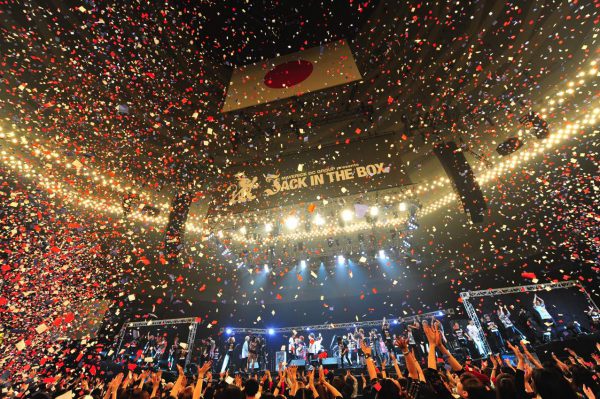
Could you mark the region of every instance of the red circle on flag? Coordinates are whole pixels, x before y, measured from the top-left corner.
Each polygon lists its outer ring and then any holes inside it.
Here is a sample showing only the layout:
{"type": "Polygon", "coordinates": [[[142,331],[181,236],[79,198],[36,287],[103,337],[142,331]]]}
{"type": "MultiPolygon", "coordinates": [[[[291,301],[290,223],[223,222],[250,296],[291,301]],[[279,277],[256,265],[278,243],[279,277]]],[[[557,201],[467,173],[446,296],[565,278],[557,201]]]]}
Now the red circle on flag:
{"type": "Polygon", "coordinates": [[[313,73],[313,65],[310,61],[304,60],[299,60],[295,61],[291,61],[277,65],[265,75],[264,80],[265,85],[271,88],[287,88],[295,86],[308,78],[313,73]]]}

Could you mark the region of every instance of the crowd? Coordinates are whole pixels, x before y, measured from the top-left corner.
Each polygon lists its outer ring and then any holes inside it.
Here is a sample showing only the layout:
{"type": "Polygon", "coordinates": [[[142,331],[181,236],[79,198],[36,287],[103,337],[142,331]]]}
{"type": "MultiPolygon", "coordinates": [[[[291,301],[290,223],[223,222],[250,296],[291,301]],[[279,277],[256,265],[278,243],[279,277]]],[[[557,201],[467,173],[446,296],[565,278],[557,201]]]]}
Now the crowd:
{"type": "Polygon", "coordinates": [[[373,358],[372,348],[362,345],[365,356],[365,372],[356,377],[347,370],[341,376],[322,367],[300,370],[294,366],[279,365],[277,376],[267,371],[261,375],[221,373],[217,376],[212,374],[210,361],[199,367],[195,376],[188,376],[179,364],[176,382],[165,382],[161,371],[143,370],[129,368],[115,375],[88,375],[71,373],[66,376],[59,374],[54,378],[38,379],[34,371],[30,371],[27,379],[17,386],[3,386],[1,396],[12,398],[62,398],[147,399],[151,398],[208,399],[252,398],[303,399],[321,398],[332,399],[344,398],[387,399],[467,398],[484,399],[492,398],[505,399],[536,398],[545,399],[594,398],[600,394],[600,343],[596,343],[596,352],[592,353],[592,359],[584,359],[568,347],[564,349],[569,356],[563,360],[554,354],[551,361],[541,363],[522,342],[520,346],[507,343],[516,361],[493,356],[475,365],[468,362],[461,364],[446,347],[441,332],[435,323],[422,322],[422,327],[428,342],[426,365],[418,362],[405,337],[396,338],[405,360],[405,367],[401,368],[395,356],[391,355],[391,368],[384,363],[379,369],[373,358]]]}

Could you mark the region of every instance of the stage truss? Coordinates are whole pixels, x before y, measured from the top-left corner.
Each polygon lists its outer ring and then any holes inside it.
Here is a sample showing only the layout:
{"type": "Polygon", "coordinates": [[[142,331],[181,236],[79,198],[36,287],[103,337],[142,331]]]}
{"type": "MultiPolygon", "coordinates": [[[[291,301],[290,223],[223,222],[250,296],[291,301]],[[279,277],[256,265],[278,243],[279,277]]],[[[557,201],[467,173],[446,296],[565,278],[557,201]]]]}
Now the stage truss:
{"type": "Polygon", "coordinates": [[[595,303],[590,295],[580,282],[575,280],[564,281],[548,283],[519,286],[482,290],[461,292],[460,297],[467,313],[469,317],[474,323],[478,330],[480,338],[487,353],[491,354],[491,349],[487,340],[475,309],[469,300],[472,298],[497,296],[499,295],[529,292],[548,291],[556,289],[573,288],[579,288],[586,296],[591,305],[598,311],[598,307],[595,303]]]}
{"type": "MultiPolygon", "coordinates": [[[[252,333],[260,335],[273,334],[288,333],[294,330],[298,332],[303,331],[318,331],[338,329],[348,329],[366,327],[381,327],[383,323],[383,319],[378,320],[349,322],[345,323],[329,323],[313,325],[296,326],[276,328],[266,329],[232,328],[223,328],[219,331],[232,335],[243,333],[252,333]]],[[[421,314],[404,317],[400,317],[392,319],[386,319],[389,323],[400,322],[412,322],[418,317],[422,319],[422,320],[433,317],[440,317],[448,315],[454,315],[454,309],[445,309],[421,314]]]]}
{"type": "MultiPolygon", "coordinates": [[[[263,329],[259,328],[249,328],[241,327],[221,328],[218,333],[222,334],[233,335],[240,334],[263,335],[271,335],[291,332],[292,330],[301,331],[318,331],[338,329],[349,329],[365,327],[381,327],[383,323],[383,319],[378,320],[362,321],[342,323],[330,323],[322,324],[263,329]]],[[[198,318],[194,317],[184,318],[130,322],[125,322],[118,336],[119,342],[116,352],[117,356],[121,349],[127,328],[159,326],[165,325],[190,324],[190,331],[187,342],[188,347],[188,351],[185,362],[186,368],[190,361],[197,329],[200,323],[198,318]]],[[[400,322],[412,322],[418,318],[422,320],[428,319],[434,317],[442,317],[448,315],[454,315],[454,309],[449,309],[439,310],[421,314],[385,320],[393,324],[400,322]]]]}

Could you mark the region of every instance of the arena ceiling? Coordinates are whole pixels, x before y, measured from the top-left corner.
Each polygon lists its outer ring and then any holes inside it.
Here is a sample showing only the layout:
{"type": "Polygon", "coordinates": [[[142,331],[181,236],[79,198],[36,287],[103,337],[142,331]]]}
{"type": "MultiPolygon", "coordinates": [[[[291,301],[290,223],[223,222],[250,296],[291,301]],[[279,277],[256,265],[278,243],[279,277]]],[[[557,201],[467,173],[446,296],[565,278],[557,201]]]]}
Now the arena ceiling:
{"type": "MultiPolygon", "coordinates": [[[[497,144],[521,129],[518,119],[526,111],[547,109],[549,99],[582,70],[596,43],[591,5],[547,0],[532,2],[426,2],[399,4],[393,1],[335,2],[325,5],[315,0],[289,5],[267,1],[214,3],[177,1],[157,8],[147,4],[62,2],[51,5],[34,1],[7,7],[2,13],[3,54],[1,114],[3,129],[23,138],[30,144],[8,143],[12,151],[23,156],[35,155],[31,161],[49,173],[43,151],[55,151],[63,166],[50,170],[54,179],[77,182],[67,196],[78,197],[81,192],[92,192],[118,209],[124,193],[133,190],[144,193],[147,201],[162,210],[163,223],[174,193],[185,190],[199,193],[192,212],[193,221],[202,222],[214,183],[220,181],[229,166],[268,163],[292,153],[392,133],[412,181],[423,189],[412,197],[425,207],[446,197],[450,189],[443,171],[431,151],[432,143],[448,138],[462,143],[474,169],[482,175],[500,161],[494,150],[497,144]],[[343,38],[349,42],[363,79],[359,82],[233,112],[220,112],[233,68],[343,38]],[[36,139],[45,146],[39,155],[31,145],[36,139]],[[74,163],[83,163],[90,173],[82,173],[74,163]],[[440,182],[444,188],[439,192],[429,189],[440,182]]],[[[559,121],[588,99],[583,94],[552,117],[559,121]]],[[[361,196],[344,201],[371,201],[361,196]]]]}

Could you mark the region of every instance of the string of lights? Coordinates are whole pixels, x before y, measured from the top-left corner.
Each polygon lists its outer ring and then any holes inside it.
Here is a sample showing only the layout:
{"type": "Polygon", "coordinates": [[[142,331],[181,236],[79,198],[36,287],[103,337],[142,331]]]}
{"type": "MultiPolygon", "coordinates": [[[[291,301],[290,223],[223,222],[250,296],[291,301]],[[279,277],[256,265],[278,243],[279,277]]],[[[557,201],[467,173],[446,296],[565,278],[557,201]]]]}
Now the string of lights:
{"type": "MultiPolygon", "coordinates": [[[[18,146],[23,152],[31,154],[43,165],[54,165],[66,172],[74,170],[78,179],[84,180],[92,186],[99,185],[122,194],[127,193],[136,194],[149,203],[157,203],[147,194],[107,173],[98,172],[92,167],[62,156],[55,150],[50,149],[37,138],[31,142],[23,135],[18,136],[13,132],[4,132],[0,130],[0,139],[5,139],[8,144],[18,146]]],[[[508,171],[530,160],[574,135],[586,126],[595,125],[600,112],[600,108],[594,108],[589,111],[578,107],[575,113],[586,114],[572,122],[564,122],[563,127],[556,130],[541,142],[534,142],[524,149],[497,163],[489,169],[478,167],[476,180],[482,186],[499,177],[508,171]]],[[[370,223],[365,221],[351,222],[354,217],[349,209],[344,209],[340,215],[345,223],[343,227],[319,214],[314,215],[313,223],[320,228],[305,232],[294,231],[301,221],[295,216],[289,215],[283,219],[283,223],[290,232],[260,238],[261,242],[270,243],[285,240],[296,240],[311,237],[321,237],[334,234],[355,232],[376,227],[395,227],[406,223],[407,217],[392,217],[370,223]]],[[[106,200],[69,189],[66,185],[51,179],[32,166],[32,160],[21,160],[3,150],[1,159],[3,163],[11,169],[22,173],[25,177],[33,180],[50,192],[55,193],[69,203],[113,214],[123,214],[122,206],[110,202],[106,200]]],[[[542,119],[553,113],[558,105],[563,105],[568,97],[577,94],[586,82],[586,77],[600,77],[596,61],[591,61],[589,70],[577,73],[578,80],[567,81],[566,88],[545,97],[549,107],[540,109],[542,119]]],[[[432,193],[445,187],[451,182],[446,176],[431,182],[424,182],[397,195],[384,198],[386,202],[392,203],[397,202],[400,208],[406,201],[423,193],[432,193]]],[[[455,202],[458,197],[453,193],[447,193],[443,197],[428,203],[416,212],[419,217],[425,216],[455,202]]],[[[185,229],[190,233],[206,233],[206,219],[191,214],[185,229]]],[[[151,216],[136,210],[128,214],[134,219],[161,225],[166,223],[168,218],[164,216],[151,216]]],[[[239,242],[247,242],[248,238],[243,230],[248,228],[242,226],[238,231],[231,234],[231,238],[239,242]]],[[[162,202],[156,206],[165,211],[170,210],[170,204],[162,202]]],[[[519,137],[525,133],[519,129],[519,137]]],[[[266,222],[262,225],[269,226],[271,222],[266,222]]]]}

